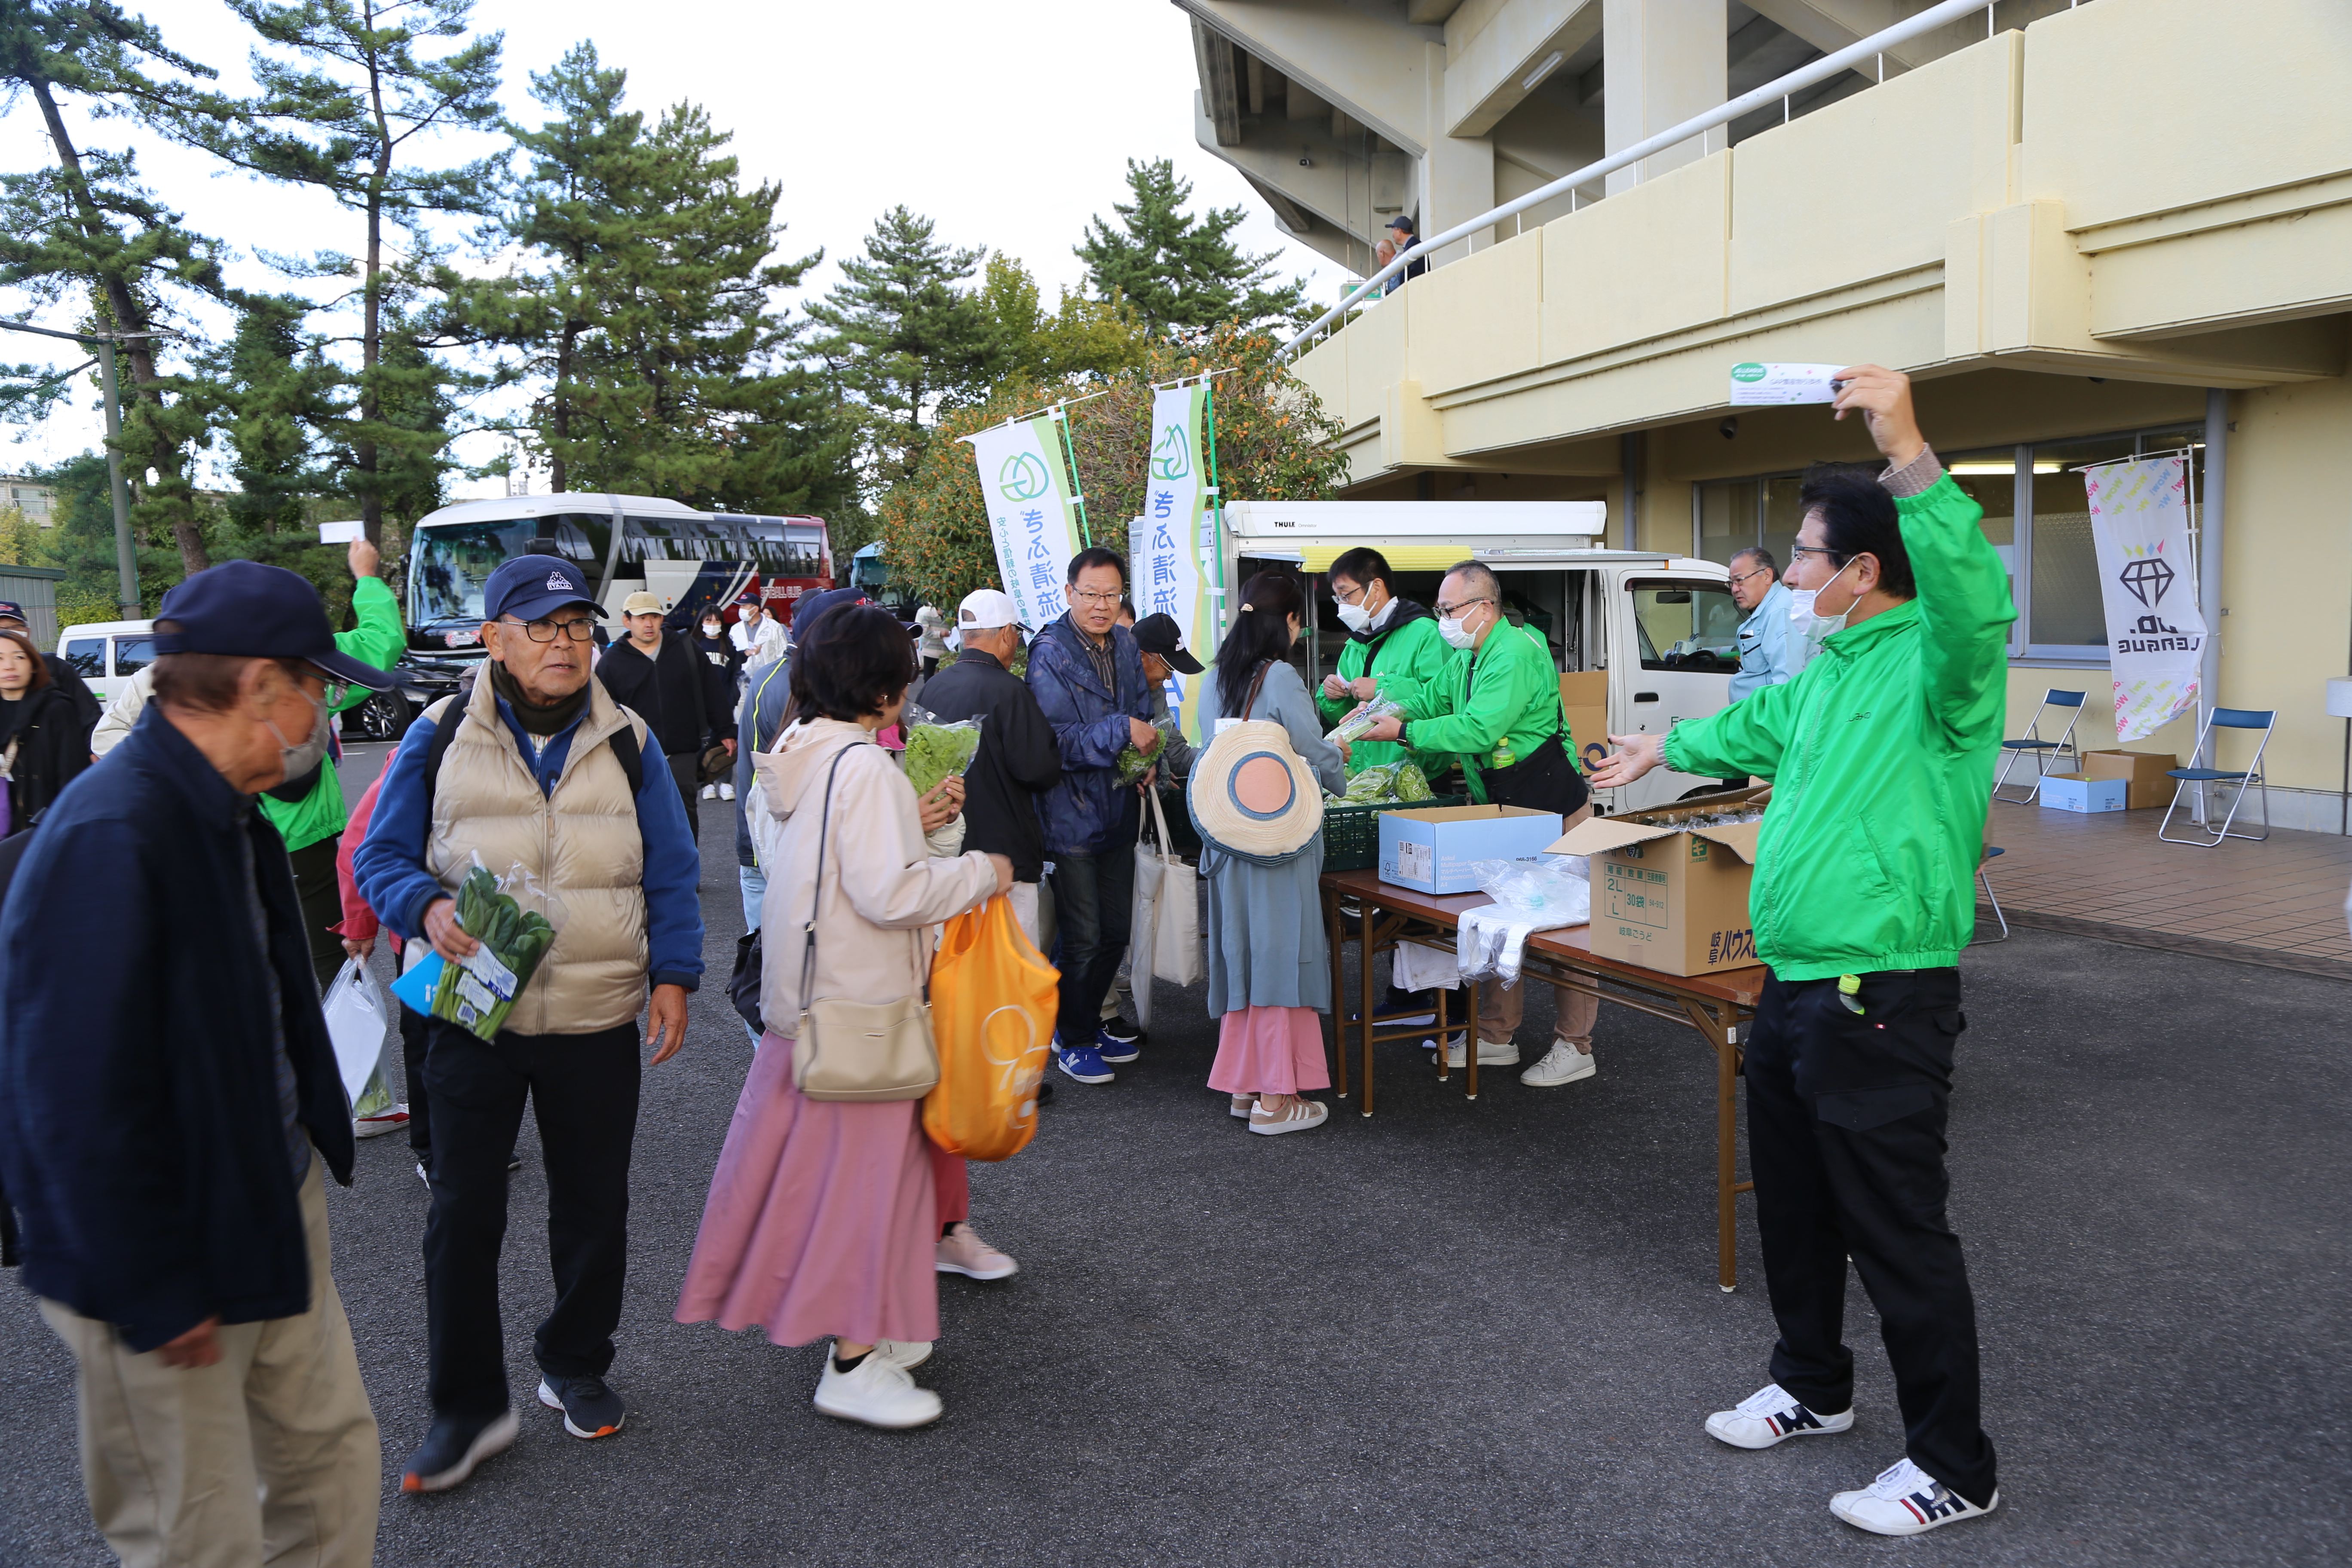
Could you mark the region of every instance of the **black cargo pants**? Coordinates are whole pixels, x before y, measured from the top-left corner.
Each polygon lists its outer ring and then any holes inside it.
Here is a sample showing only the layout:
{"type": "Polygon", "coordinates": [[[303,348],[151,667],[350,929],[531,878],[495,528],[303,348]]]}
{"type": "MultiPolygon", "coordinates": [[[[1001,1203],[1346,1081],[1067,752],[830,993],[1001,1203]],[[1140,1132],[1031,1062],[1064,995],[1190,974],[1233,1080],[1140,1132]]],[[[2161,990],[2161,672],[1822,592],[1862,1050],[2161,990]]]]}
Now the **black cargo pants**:
{"type": "Polygon", "coordinates": [[[1994,1448],[1981,1428],[1979,1354],[1972,1299],[1958,1239],[1947,1223],[1946,1126],[1955,1043],[1964,1026],[1956,968],[1863,974],[1854,1013],[1842,999],[1837,978],[1796,982],[1768,979],[1745,1058],[1749,1146],[1769,1297],[1780,1334],[1769,1364],[1774,1382],[1815,1412],[1839,1413],[1852,1406],[1853,1355],[1842,1340],[1849,1255],[1879,1315],[1906,1429],[1907,1457],[1929,1474],[1979,1507],[1996,1489],[1994,1448]]]}

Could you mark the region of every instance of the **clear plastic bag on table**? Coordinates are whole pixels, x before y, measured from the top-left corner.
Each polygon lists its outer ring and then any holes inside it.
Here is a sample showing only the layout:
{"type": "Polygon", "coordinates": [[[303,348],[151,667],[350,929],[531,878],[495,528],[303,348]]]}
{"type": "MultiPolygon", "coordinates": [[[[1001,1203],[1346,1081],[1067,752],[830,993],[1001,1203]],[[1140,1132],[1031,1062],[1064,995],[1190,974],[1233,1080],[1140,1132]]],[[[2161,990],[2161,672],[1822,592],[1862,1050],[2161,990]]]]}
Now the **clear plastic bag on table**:
{"type": "Polygon", "coordinates": [[[1458,970],[1465,978],[1498,977],[1506,986],[1516,984],[1521,973],[1525,943],[1537,931],[1584,924],[1590,921],[1591,891],[1585,868],[1560,863],[1577,858],[1562,857],[1554,861],[1490,860],[1473,862],[1472,870],[1495,903],[1465,911],[1460,917],[1457,945],[1458,970]]]}
{"type": "Polygon", "coordinates": [[[1398,764],[1389,763],[1365,767],[1349,778],[1343,798],[1349,803],[1360,805],[1396,799],[1395,784],[1398,764]]]}
{"type": "Polygon", "coordinates": [[[902,715],[901,725],[906,742],[901,764],[919,798],[929,793],[947,776],[964,773],[976,752],[983,716],[942,723],[928,711],[909,703],[902,715]]]}
{"type": "Polygon", "coordinates": [[[1375,697],[1341,719],[1326,736],[1334,742],[1345,742],[1351,744],[1358,740],[1380,719],[1401,716],[1403,711],[1402,705],[1387,697],[1375,697]]]}
{"type": "Polygon", "coordinates": [[[476,856],[473,868],[454,895],[457,926],[478,943],[473,955],[453,963],[436,952],[394,984],[394,994],[423,1015],[459,1025],[486,1041],[493,1040],[567,920],[564,907],[520,863],[510,863],[506,876],[495,878],[476,856]]]}
{"type": "Polygon", "coordinates": [[[1118,782],[1121,786],[1130,786],[1139,783],[1145,773],[1157,764],[1168,750],[1168,742],[1179,733],[1172,717],[1163,717],[1152,725],[1161,738],[1150,752],[1144,752],[1130,742],[1123,748],[1116,762],[1118,782]]]}

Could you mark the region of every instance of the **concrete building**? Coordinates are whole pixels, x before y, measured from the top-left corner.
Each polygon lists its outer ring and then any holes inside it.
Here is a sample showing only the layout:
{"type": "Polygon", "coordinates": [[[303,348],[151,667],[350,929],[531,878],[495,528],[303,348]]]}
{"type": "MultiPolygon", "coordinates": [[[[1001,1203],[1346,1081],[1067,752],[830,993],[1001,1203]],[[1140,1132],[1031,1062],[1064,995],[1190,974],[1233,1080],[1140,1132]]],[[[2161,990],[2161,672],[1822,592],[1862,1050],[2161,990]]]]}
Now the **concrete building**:
{"type": "MultiPolygon", "coordinates": [[[[1739,361],[1881,362],[1914,374],[1924,426],[1986,510],[1986,532],[2011,562],[2021,616],[2011,649],[2012,734],[2051,686],[2088,690],[2084,743],[2115,744],[2105,629],[2080,464],[2185,447],[2208,521],[2220,507],[2219,701],[2279,712],[2268,759],[2277,822],[2336,831],[2347,725],[2325,715],[2325,678],[2346,673],[2352,632],[2352,384],[2346,381],[2352,258],[2352,11],[2342,0],[2002,0],[1996,6],[1445,248],[1433,268],[1299,356],[1295,369],[1341,424],[1356,496],[1607,500],[1610,543],[1725,559],[1741,545],[1793,537],[1795,477],[1810,460],[1865,458],[1867,437],[1819,407],[1731,409],[1727,370],[1739,361]]],[[[1381,224],[1401,210],[1434,236],[1928,7],[1918,0],[1175,0],[1195,21],[1198,141],[1244,173],[1290,233],[1361,272],[1381,224]]],[[[2133,747],[2189,753],[2187,720],[2133,747]]]]}

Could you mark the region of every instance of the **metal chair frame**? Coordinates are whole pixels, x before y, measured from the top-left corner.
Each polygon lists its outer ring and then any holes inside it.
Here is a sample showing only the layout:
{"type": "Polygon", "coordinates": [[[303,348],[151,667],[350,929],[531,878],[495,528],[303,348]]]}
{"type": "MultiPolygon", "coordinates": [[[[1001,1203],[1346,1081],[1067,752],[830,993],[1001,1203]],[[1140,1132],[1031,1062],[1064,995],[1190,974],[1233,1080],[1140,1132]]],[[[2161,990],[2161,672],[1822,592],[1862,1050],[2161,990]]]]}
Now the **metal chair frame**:
{"type": "Polygon", "coordinates": [[[2080,771],[2081,754],[2074,738],[2085,700],[2085,692],[2047,689],[2025,737],[2000,742],[2006,756],[1992,790],[1992,798],[2012,804],[2030,804],[2037,798],[2042,779],[2055,770],[2048,764],[2062,750],[2073,763],[2073,771],[2080,771]],[[2019,757],[2031,754],[2038,764],[2034,782],[2022,796],[2006,796],[2001,792],[2007,777],[2019,757]],[[2056,740],[2041,740],[2038,728],[2043,713],[2053,707],[2072,710],[2063,731],[2056,740]]]}
{"type": "Polygon", "coordinates": [[[2004,913],[1990,886],[1987,874],[1991,859],[2005,854],[2005,848],[1985,845],[1978,870],[1978,879],[2000,927],[2000,935],[1997,937],[1972,937],[1969,945],[1990,944],[2008,940],[2011,933],[2004,913]]]}
{"type": "Polygon", "coordinates": [[[2159,826],[2158,838],[2167,843],[2210,848],[2231,837],[2258,843],[2270,836],[2266,775],[2263,771],[2263,758],[2275,724],[2276,710],[2239,710],[2216,707],[2200,730],[2193,756],[2206,756],[2209,738],[2217,727],[2263,731],[2250,766],[2242,770],[2194,767],[2168,770],[2168,775],[2177,780],[2175,795],[2159,826]],[[2173,837],[2167,830],[2188,786],[2232,783],[2237,784],[2219,830],[2200,826],[2189,837],[2173,837]],[[2260,791],[2262,830],[2259,834],[2231,830],[2250,786],[2260,791]]]}

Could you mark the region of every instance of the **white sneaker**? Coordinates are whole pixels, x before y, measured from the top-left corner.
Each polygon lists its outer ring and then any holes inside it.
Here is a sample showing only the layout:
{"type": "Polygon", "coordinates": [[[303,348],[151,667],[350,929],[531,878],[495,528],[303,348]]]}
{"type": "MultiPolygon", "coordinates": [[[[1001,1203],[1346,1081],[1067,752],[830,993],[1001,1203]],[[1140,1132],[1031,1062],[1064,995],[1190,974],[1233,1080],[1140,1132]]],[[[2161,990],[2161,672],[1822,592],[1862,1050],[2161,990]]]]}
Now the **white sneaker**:
{"type": "Polygon", "coordinates": [[[1955,1521],[1985,1515],[1999,1506],[1998,1491],[1979,1509],[1927,1474],[1906,1457],[1880,1474],[1867,1489],[1835,1494],[1831,1502],[1832,1512],[1842,1521],[1870,1532],[1891,1536],[1916,1535],[1955,1521]]]}
{"type": "Polygon", "coordinates": [[[707,784],[701,787],[699,798],[706,799],[718,799],[718,788],[716,784],[707,784]]]}
{"type": "Polygon", "coordinates": [[[734,800],[736,793],[734,785],[730,782],[722,782],[718,785],[719,796],[721,800],[734,800]]]}
{"type": "MultiPolygon", "coordinates": [[[[1494,1042],[1482,1039],[1478,1043],[1478,1064],[1482,1067],[1516,1065],[1522,1059],[1515,1040],[1494,1042]]],[[[1455,1035],[1448,1048],[1445,1059],[1450,1069],[1466,1066],[1465,1040],[1462,1035],[1455,1035]]],[[[1424,1048],[1434,1052],[1435,1042],[1424,1041],[1424,1048]]]]}
{"type": "Polygon", "coordinates": [[[1322,1124],[1328,1117],[1328,1107],[1324,1102],[1297,1097],[1279,1112],[1270,1111],[1263,1100],[1249,1114],[1249,1131],[1254,1133],[1274,1135],[1312,1129],[1322,1124]]]}
{"type": "Polygon", "coordinates": [[[835,1367],[832,1348],[828,1346],[823,1373],[812,1403],[823,1414],[882,1428],[901,1429],[929,1424],[943,1413],[943,1404],[936,1393],[918,1388],[908,1370],[877,1353],[868,1353],[853,1371],[843,1373],[835,1367]]]}
{"type": "Polygon", "coordinates": [[[903,1370],[909,1372],[929,1360],[935,1349],[933,1342],[898,1342],[881,1340],[876,1342],[872,1354],[890,1362],[903,1370]]]}
{"type": "Polygon", "coordinates": [[[1580,1050],[1566,1040],[1558,1039],[1545,1057],[1520,1075],[1520,1081],[1527,1086],[1539,1088],[1557,1087],[1595,1076],[1597,1069],[1596,1058],[1590,1051],[1580,1050]]]}
{"type": "Polygon", "coordinates": [[[1712,1414],[1704,1426],[1708,1435],[1731,1446],[1754,1450],[1768,1448],[1791,1436],[1841,1433],[1851,1429],[1854,1420],[1852,1409],[1834,1415],[1816,1415],[1775,1384],[1767,1385],[1734,1409],[1712,1414]]]}

